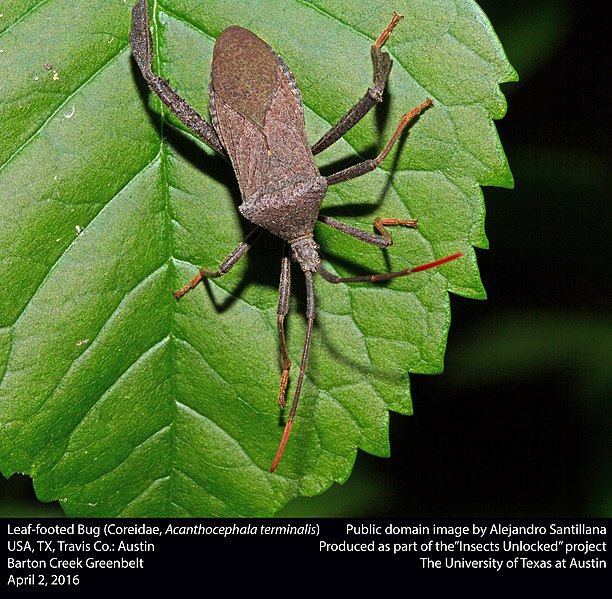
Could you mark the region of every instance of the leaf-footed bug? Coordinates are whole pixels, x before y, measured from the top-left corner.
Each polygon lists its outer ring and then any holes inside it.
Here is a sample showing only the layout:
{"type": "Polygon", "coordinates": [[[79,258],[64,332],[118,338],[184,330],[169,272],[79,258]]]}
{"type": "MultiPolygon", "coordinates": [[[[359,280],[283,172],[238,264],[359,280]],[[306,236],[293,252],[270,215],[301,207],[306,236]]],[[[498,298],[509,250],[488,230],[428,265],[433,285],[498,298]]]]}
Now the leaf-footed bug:
{"type": "Polygon", "coordinates": [[[205,278],[215,278],[227,273],[248,250],[264,229],[284,240],[285,250],[282,257],[277,316],[277,324],[282,360],[282,371],[278,401],[281,406],[286,406],[285,395],[291,365],[284,330],[284,321],[288,312],[290,291],[290,265],[287,247],[304,273],[306,285],[306,334],[295,392],[280,444],[269,471],[274,472],[284,451],[296,413],[307,362],[315,316],[314,272],[331,283],[369,282],[384,281],[433,268],[462,256],[458,253],[418,266],[398,271],[351,277],[335,276],[323,266],[313,232],[317,220],[366,243],[382,248],[390,246],[393,241],[385,225],[416,226],[416,220],[375,218],[375,235],[318,213],[328,186],[361,176],[377,168],[388,154],[406,127],[433,104],[429,99],[403,116],[386,146],[376,158],[364,161],[325,177],[320,174],[313,157],[337,141],[381,100],[393,62],[381,48],[402,16],[396,14],[371,48],[374,74],[372,88],[311,148],[306,138],[302,99],[294,76],[283,60],[266,42],[242,27],[231,26],[220,34],[214,45],[209,89],[212,126],[171,88],[168,82],[152,71],[153,46],[150,29],[148,0],[139,0],[133,8],[130,41],[133,55],[147,83],[169,109],[210,147],[231,160],[239,184],[242,201],[239,209],[243,216],[256,226],[216,270],[201,268],[195,278],[174,294],[178,300],[205,278]]]}

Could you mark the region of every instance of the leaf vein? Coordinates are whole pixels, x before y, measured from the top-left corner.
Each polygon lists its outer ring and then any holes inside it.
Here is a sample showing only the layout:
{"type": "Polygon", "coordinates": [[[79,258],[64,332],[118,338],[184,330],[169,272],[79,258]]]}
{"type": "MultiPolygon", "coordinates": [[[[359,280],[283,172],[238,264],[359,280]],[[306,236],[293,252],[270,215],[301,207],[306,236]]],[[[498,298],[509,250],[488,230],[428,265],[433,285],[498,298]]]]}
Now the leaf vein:
{"type": "Polygon", "coordinates": [[[50,0],[43,0],[37,4],[33,6],[10,25],[0,33],[0,37],[6,34],[10,31],[22,21],[50,0]]]}
{"type": "MultiPolygon", "coordinates": [[[[131,447],[129,452],[121,457],[121,461],[110,469],[87,481],[85,484],[90,485],[103,480],[122,467],[129,458],[135,451],[148,443],[168,429],[169,429],[169,424],[160,429],[152,432],[146,439],[131,447]]],[[[85,470],[81,468],[76,475],[75,473],[75,478],[82,479],[85,470]]],[[[50,469],[53,471],[61,461],[61,459],[50,469]]],[[[75,451],[76,450],[67,450],[64,454],[64,456],[75,451]]],[[[64,486],[70,486],[72,481],[68,481],[64,486]]],[[[104,454],[101,454],[97,457],[103,457],[104,454]]],[[[82,482],[79,482],[79,486],[81,486],[82,482]]]]}
{"type": "MultiPolygon", "coordinates": [[[[78,234],[66,247],[49,269],[47,273],[40,282],[34,289],[31,296],[24,304],[22,310],[18,313],[16,318],[12,325],[3,328],[13,330],[23,316],[35,295],[41,288],[66,254],[79,239],[78,234]]],[[[99,210],[86,225],[90,225],[112,203],[114,199],[130,186],[145,169],[136,172],[133,177],[129,179],[125,185],[105,204],[99,210]]],[[[3,373],[0,379],[0,387],[2,387],[5,378],[8,371],[8,367],[13,352],[14,344],[13,334],[11,336],[11,343],[3,373]]]]}
{"type": "Polygon", "coordinates": [[[131,505],[137,501],[155,485],[169,478],[168,476],[164,476],[166,477],[161,477],[150,482],[138,495],[131,499],[128,503],[124,505],[120,512],[118,512],[117,517],[119,517],[126,512],[127,508],[131,505]]]}
{"type": "Polygon", "coordinates": [[[101,67],[96,70],[72,92],[67,96],[41,125],[8,157],[4,163],[0,165],[0,173],[11,163],[13,159],[17,157],[22,151],[25,148],[39,136],[43,130],[69,102],[74,96],[99,75],[112,65],[125,51],[129,47],[123,46],[120,51],[110,57],[101,67]]]}
{"type": "MultiPolygon", "coordinates": [[[[263,471],[254,461],[242,445],[238,439],[233,436],[226,430],[208,416],[203,414],[197,410],[181,402],[177,402],[177,405],[185,410],[190,412],[201,419],[206,421],[212,425],[224,436],[240,450],[240,451],[259,475],[259,479],[264,482],[270,491],[273,492],[273,488],[266,471],[263,471]]],[[[218,469],[229,470],[236,470],[236,468],[230,468],[221,466],[207,462],[212,466],[218,469]]],[[[246,466],[239,466],[238,469],[244,469],[246,466]]]]}
{"type": "Polygon", "coordinates": [[[228,504],[226,500],[212,492],[209,488],[202,483],[196,480],[191,476],[183,470],[176,468],[175,470],[201,489],[211,497],[223,505],[229,510],[231,514],[234,514],[238,517],[243,517],[245,516],[233,508],[228,504]]]}
{"type": "Polygon", "coordinates": [[[90,412],[102,402],[106,399],[110,392],[128,375],[135,370],[142,361],[142,360],[150,356],[158,349],[162,348],[164,344],[170,340],[170,336],[166,336],[143,352],[104,390],[83,415],[80,420],[68,436],[71,436],[82,426],[85,419],[90,412]]]}

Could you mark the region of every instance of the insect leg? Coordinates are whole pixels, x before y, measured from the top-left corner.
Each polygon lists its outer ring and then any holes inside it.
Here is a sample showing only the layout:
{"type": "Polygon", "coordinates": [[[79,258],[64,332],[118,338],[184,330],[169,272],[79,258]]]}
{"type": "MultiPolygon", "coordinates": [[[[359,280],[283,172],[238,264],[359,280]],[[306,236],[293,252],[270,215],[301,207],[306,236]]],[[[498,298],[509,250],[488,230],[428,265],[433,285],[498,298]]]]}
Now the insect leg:
{"type": "Polygon", "coordinates": [[[331,185],[352,179],[370,172],[379,166],[391,150],[399,138],[404,128],[427,109],[434,105],[429,98],[422,104],[403,116],[391,138],[381,153],[374,159],[367,160],[352,166],[326,177],[328,185],[331,185]]]}
{"type": "Polygon", "coordinates": [[[305,341],[300,366],[300,370],[297,382],[293,401],[291,406],[289,415],[278,450],[271,467],[270,472],[275,470],[280,460],[291,432],[294,417],[297,410],[299,399],[307,362],[311,339],[312,330],[315,316],[315,298],[314,291],[313,272],[308,271],[304,271],[306,283],[307,301],[306,313],[307,323],[305,341]]]}
{"type": "Polygon", "coordinates": [[[350,277],[342,277],[334,275],[325,269],[323,265],[319,265],[317,272],[328,282],[336,284],[341,283],[364,282],[375,282],[384,281],[399,277],[405,276],[433,268],[454,260],[464,255],[463,251],[419,266],[397,271],[350,277]]]}
{"type": "Polygon", "coordinates": [[[217,278],[225,274],[243,257],[263,231],[260,227],[255,227],[245,238],[230,254],[221,264],[217,270],[213,271],[205,267],[201,268],[196,276],[189,283],[179,290],[174,292],[174,296],[178,300],[189,291],[192,289],[205,278],[217,278]]]}
{"type": "Polygon", "coordinates": [[[319,215],[318,220],[334,228],[359,240],[382,248],[392,246],[393,240],[385,226],[394,225],[401,225],[415,228],[417,225],[417,219],[389,219],[375,218],[373,225],[379,235],[369,233],[347,224],[336,220],[330,217],[319,215]]]}
{"type": "Polygon", "coordinates": [[[130,43],[133,55],[145,79],[151,88],[161,100],[180,120],[209,146],[221,154],[226,156],[226,152],[213,127],[194,109],[170,87],[168,82],[152,72],[153,44],[150,29],[148,0],[138,0],[132,11],[132,24],[130,34],[130,43]]]}
{"type": "Polygon", "coordinates": [[[284,329],[284,321],[288,312],[291,287],[291,283],[290,262],[288,252],[288,244],[284,243],[284,248],[281,269],[281,274],[279,288],[279,299],[277,311],[277,321],[278,333],[282,357],[282,364],[283,370],[281,379],[278,403],[282,406],[286,406],[285,395],[291,363],[288,352],[284,329]]]}
{"type": "Polygon", "coordinates": [[[374,74],[373,79],[373,87],[368,89],[365,95],[317,142],[311,148],[312,154],[316,155],[334,143],[339,139],[368,113],[376,103],[382,102],[382,97],[392,65],[392,61],[387,53],[381,51],[381,47],[385,42],[396,25],[403,17],[394,12],[393,19],[371,48],[374,74]]]}

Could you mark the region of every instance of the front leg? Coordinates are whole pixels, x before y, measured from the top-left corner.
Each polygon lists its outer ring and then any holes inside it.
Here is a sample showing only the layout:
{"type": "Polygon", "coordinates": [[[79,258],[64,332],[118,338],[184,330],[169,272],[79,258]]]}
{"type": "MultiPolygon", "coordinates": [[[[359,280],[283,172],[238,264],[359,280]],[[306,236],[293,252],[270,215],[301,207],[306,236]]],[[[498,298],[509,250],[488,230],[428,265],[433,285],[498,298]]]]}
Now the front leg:
{"type": "Polygon", "coordinates": [[[316,155],[334,143],[339,139],[368,113],[376,103],[382,102],[382,97],[392,65],[392,61],[388,53],[382,52],[381,48],[399,21],[404,17],[395,12],[392,20],[371,48],[374,74],[373,79],[373,87],[368,89],[365,95],[316,143],[311,148],[312,154],[316,155]]]}
{"type": "Polygon", "coordinates": [[[210,147],[225,156],[226,152],[213,127],[193,108],[169,86],[168,81],[158,76],[152,71],[153,45],[150,29],[148,0],[138,0],[132,11],[132,24],[130,34],[130,44],[134,58],[151,89],[156,93],[161,100],[181,121],[210,147]]]}

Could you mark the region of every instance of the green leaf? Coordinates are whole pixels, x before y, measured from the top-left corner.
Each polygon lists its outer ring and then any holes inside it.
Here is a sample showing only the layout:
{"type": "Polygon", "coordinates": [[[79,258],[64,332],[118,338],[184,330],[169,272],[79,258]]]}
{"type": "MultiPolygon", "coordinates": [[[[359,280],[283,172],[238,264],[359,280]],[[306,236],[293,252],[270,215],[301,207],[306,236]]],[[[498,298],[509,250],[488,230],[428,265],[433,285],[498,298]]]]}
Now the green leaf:
{"type": "MultiPolygon", "coordinates": [[[[343,274],[400,269],[464,250],[466,258],[384,285],[331,285],[317,279],[318,315],[301,403],[285,454],[275,474],[268,472],[283,430],[276,398],[281,367],[275,324],[281,244],[269,235],[226,276],[205,283],[176,303],[171,293],[192,278],[198,266],[217,267],[250,228],[238,213],[239,193],[230,166],[179,126],[149,91],[131,58],[128,40],[131,3],[75,0],[18,1],[3,2],[0,37],[0,237],[2,296],[0,315],[0,464],[5,477],[16,471],[31,474],[41,501],[60,500],[67,514],[83,516],[269,516],[298,494],[314,495],[350,475],[357,449],[388,456],[388,411],[411,413],[408,373],[440,373],[450,317],[448,291],[472,298],[484,298],[473,247],[486,247],[482,185],[512,186],[512,178],[492,121],[503,116],[506,106],[498,84],[516,78],[486,17],[472,0],[400,1],[358,4],[351,1],[156,1],[152,20],[157,70],[202,114],[208,115],[208,72],[214,39],[231,23],[246,26],[271,44],[295,73],[303,95],[308,136],[314,143],[371,85],[370,46],[387,24],[394,9],[406,15],[386,45],[395,62],[384,104],[316,160],[325,173],[380,152],[403,113],[430,97],[435,103],[377,172],[330,188],[323,211],[370,231],[373,217],[419,217],[419,230],[393,229],[395,243],[386,253],[318,224],[316,232],[329,268],[343,274]]],[[[288,332],[294,383],[305,331],[303,278],[296,269],[288,332]]]]}

